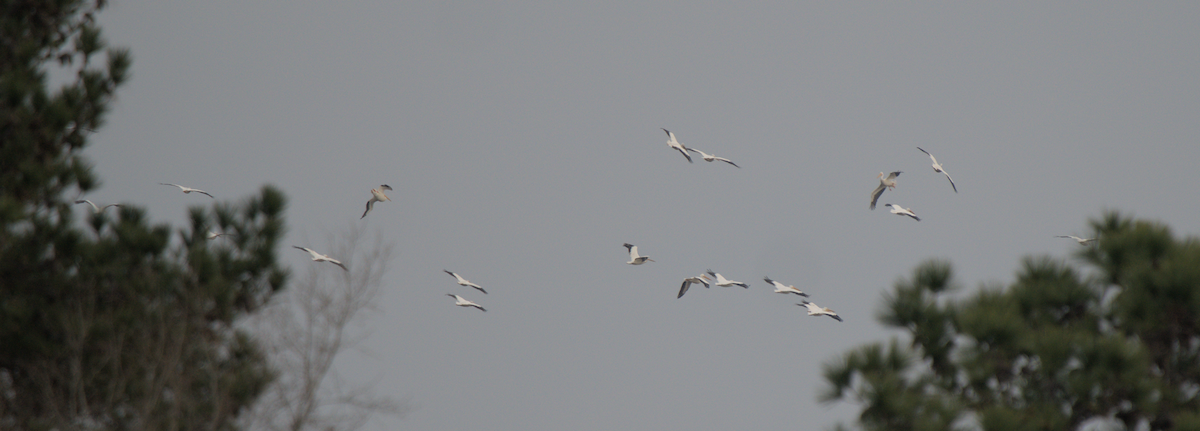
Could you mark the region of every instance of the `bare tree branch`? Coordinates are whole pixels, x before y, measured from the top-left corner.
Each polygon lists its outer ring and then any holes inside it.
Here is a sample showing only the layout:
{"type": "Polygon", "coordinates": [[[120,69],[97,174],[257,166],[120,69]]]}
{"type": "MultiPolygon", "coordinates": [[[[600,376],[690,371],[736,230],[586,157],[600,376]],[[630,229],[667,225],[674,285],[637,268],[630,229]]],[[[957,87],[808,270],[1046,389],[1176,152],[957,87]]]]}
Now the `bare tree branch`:
{"type": "Polygon", "coordinates": [[[346,264],[348,272],[329,265],[308,265],[304,276],[260,315],[254,327],[279,376],[245,418],[248,428],[267,431],[334,430],[352,431],[361,428],[373,414],[402,415],[406,409],[395,401],[375,394],[372,385],[346,387],[332,366],[338,356],[350,349],[358,349],[371,332],[361,325],[370,315],[379,311],[375,304],[381,292],[383,277],[391,260],[393,247],[377,234],[367,234],[356,224],[339,234],[325,247],[346,264]]]}

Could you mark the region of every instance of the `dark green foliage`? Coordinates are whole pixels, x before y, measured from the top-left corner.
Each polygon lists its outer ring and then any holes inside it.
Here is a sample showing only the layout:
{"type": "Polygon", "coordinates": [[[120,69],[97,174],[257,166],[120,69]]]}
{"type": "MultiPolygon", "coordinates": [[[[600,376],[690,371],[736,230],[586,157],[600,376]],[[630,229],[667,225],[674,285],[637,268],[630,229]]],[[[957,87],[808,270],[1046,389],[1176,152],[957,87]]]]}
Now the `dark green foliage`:
{"type": "Polygon", "coordinates": [[[94,429],[233,429],[236,416],[256,399],[273,377],[258,346],[237,328],[238,319],[258,310],[282,287],[287,275],[276,263],[275,249],[284,232],[285,196],[269,185],[240,205],[216,204],[212,209],[192,208],[190,229],[175,233],[166,225],[150,225],[143,210],[127,203],[116,212],[89,215],[86,227],[76,226],[74,196],[95,188],[98,182],[81,153],[91,132],[100,127],[117,88],[127,78],[131,60],[127,51],[107,49],[93,16],[105,3],[74,0],[0,0],[0,193],[0,430],[94,429]],[[71,72],[62,87],[50,90],[47,77],[50,67],[71,72]],[[207,230],[213,226],[238,235],[217,241],[206,241],[207,230]]]}
{"type": "Polygon", "coordinates": [[[1091,223],[1099,242],[1078,254],[1097,277],[1085,278],[1079,269],[1048,257],[1024,259],[1013,283],[1004,288],[987,288],[967,297],[953,299],[950,264],[938,260],[917,266],[910,280],[900,280],[886,297],[878,319],[885,325],[907,331],[912,341],[907,348],[893,340],[886,349],[880,344],[867,345],[826,366],[825,377],[830,386],[822,395],[822,401],[852,400],[863,405],[858,425],[868,430],[965,429],[1004,430],[1075,430],[1088,420],[1104,419],[1124,429],[1192,429],[1200,426],[1200,284],[1200,244],[1194,239],[1176,239],[1165,226],[1109,213],[1091,223]]]}

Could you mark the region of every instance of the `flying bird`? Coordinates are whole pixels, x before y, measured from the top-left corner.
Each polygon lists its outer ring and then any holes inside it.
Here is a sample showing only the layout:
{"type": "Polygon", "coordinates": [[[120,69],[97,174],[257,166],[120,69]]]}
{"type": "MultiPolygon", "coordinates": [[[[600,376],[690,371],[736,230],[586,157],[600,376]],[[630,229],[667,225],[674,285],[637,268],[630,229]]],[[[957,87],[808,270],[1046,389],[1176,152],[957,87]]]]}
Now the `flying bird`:
{"type": "Polygon", "coordinates": [[[372,198],[366,203],[366,208],[363,214],[360,218],[360,220],[366,216],[372,209],[375,202],[390,201],[390,198],[384,194],[384,191],[394,190],[389,186],[383,183],[379,188],[371,189],[372,198]]]}
{"type": "Polygon", "coordinates": [[[227,233],[222,233],[211,231],[207,235],[206,239],[210,240],[218,238],[222,236],[236,236],[235,234],[227,233]]]}
{"type": "Polygon", "coordinates": [[[885,177],[883,172],[880,172],[878,176],[880,184],[871,194],[872,198],[870,206],[871,211],[875,209],[877,201],[884,191],[888,188],[894,189],[896,185],[895,179],[903,172],[901,171],[893,171],[885,177]]]}
{"type": "Polygon", "coordinates": [[[668,146],[673,149],[678,150],[691,164],[693,159],[686,153],[690,149],[683,145],[678,142],[674,134],[666,129],[664,127],[663,129],[667,134],[669,138],[667,142],[668,146]]]}
{"type": "Polygon", "coordinates": [[[835,312],[828,308],[821,307],[809,301],[803,301],[797,305],[806,307],[809,316],[815,316],[826,315],[842,323],[843,319],[835,312]]]}
{"type": "Polygon", "coordinates": [[[468,287],[472,287],[480,291],[485,294],[487,294],[486,290],[485,290],[480,286],[467,280],[461,276],[453,272],[446,270],[443,271],[451,275],[457,280],[457,284],[468,287]]]}
{"type": "Polygon", "coordinates": [[[463,307],[473,307],[477,308],[482,311],[486,312],[487,310],[483,307],[460,296],[455,294],[445,294],[452,297],[456,299],[455,305],[463,307]]]}
{"type": "Polygon", "coordinates": [[[298,249],[308,252],[312,257],[312,261],[323,262],[329,262],[336,265],[340,267],[344,270],[348,271],[348,268],[341,262],[326,255],[321,254],[311,249],[297,246],[292,247],[298,249]]]}
{"type": "Polygon", "coordinates": [[[700,150],[693,148],[688,148],[689,151],[692,151],[700,154],[704,160],[708,162],[712,162],[716,160],[722,161],[730,164],[736,167],[741,168],[737,164],[726,158],[718,157],[717,156],[708,154],[700,150]]]}
{"type": "Polygon", "coordinates": [[[1080,246],[1087,246],[1089,243],[1098,240],[1095,238],[1083,238],[1075,236],[1068,235],[1066,236],[1056,236],[1056,238],[1069,238],[1077,241],[1080,246]]]}
{"type": "Polygon", "coordinates": [[[166,183],[159,183],[160,185],[164,185],[173,186],[179,188],[183,193],[188,194],[194,192],[200,193],[210,197],[211,198],[215,198],[210,194],[202,190],[188,187],[176,184],[166,183]]]}
{"type": "Polygon", "coordinates": [[[629,250],[630,256],[630,260],[627,264],[636,265],[640,265],[648,261],[653,262],[655,261],[647,256],[639,256],[637,246],[625,242],[624,246],[629,250]]]}
{"type": "Polygon", "coordinates": [[[768,277],[764,277],[764,280],[775,287],[774,293],[791,293],[799,295],[805,297],[810,296],[791,285],[783,285],[782,283],[773,280],[768,277]]]}
{"type": "Polygon", "coordinates": [[[727,287],[735,285],[745,288],[748,288],[748,284],[742,282],[736,281],[732,281],[728,280],[718,273],[714,273],[710,268],[707,272],[711,276],[715,277],[716,281],[715,285],[723,287],[727,287]]]}
{"type": "Polygon", "coordinates": [[[918,221],[922,220],[909,209],[906,209],[898,205],[894,205],[889,203],[884,205],[891,207],[890,213],[904,216],[908,216],[918,221]]]}
{"type": "Polygon", "coordinates": [[[946,172],[933,155],[917,146],[917,148],[921,151],[928,155],[931,159],[932,163],[932,167],[934,171],[944,174],[950,182],[955,192],[957,193],[956,185],[950,175],[946,172]]]}
{"type": "Polygon", "coordinates": [[[681,285],[680,290],[677,296],[677,299],[682,297],[686,293],[689,288],[691,284],[702,284],[706,288],[710,288],[708,276],[704,274],[700,275],[686,278],[681,285]]]}
{"type": "Polygon", "coordinates": [[[95,214],[99,214],[105,211],[109,207],[121,207],[121,204],[109,204],[102,206],[98,206],[89,200],[85,199],[77,200],[73,203],[80,204],[85,203],[91,206],[95,214]]]}

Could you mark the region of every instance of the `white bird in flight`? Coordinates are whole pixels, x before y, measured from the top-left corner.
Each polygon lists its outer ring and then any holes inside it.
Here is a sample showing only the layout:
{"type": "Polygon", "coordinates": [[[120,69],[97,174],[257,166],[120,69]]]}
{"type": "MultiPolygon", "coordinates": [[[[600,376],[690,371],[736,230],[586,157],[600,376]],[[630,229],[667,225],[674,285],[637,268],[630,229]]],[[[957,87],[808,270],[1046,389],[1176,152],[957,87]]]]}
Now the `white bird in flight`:
{"type": "Polygon", "coordinates": [[[707,272],[711,276],[715,277],[716,281],[715,285],[723,287],[727,287],[735,285],[745,288],[748,288],[748,284],[741,282],[728,280],[718,273],[714,273],[710,268],[707,272]]]}
{"type": "Polygon", "coordinates": [[[121,204],[109,204],[102,206],[98,206],[89,200],[85,199],[77,200],[73,203],[80,204],[85,203],[91,206],[95,214],[99,214],[105,211],[109,207],[121,207],[121,204]]]}
{"type": "Polygon", "coordinates": [[[805,297],[810,296],[791,285],[784,285],[777,281],[773,280],[768,277],[764,277],[764,280],[775,287],[774,293],[791,293],[799,295],[805,297]]]}
{"type": "Polygon", "coordinates": [[[294,248],[302,250],[308,252],[312,257],[312,261],[323,262],[327,262],[332,263],[340,267],[344,270],[348,271],[348,268],[341,262],[326,255],[317,252],[311,249],[297,246],[293,246],[294,248]]]}
{"type": "Polygon", "coordinates": [[[218,238],[222,236],[235,236],[235,234],[227,233],[222,233],[218,232],[210,231],[207,236],[206,239],[210,240],[218,238]]]}
{"type": "Polygon", "coordinates": [[[453,272],[446,270],[443,271],[451,275],[456,279],[458,285],[475,288],[485,294],[487,294],[486,290],[485,290],[480,286],[467,280],[461,276],[453,272]]]}
{"type": "Polygon", "coordinates": [[[944,174],[950,182],[955,192],[957,193],[956,185],[953,180],[948,173],[944,170],[942,166],[933,155],[917,146],[917,148],[921,151],[928,155],[931,159],[932,163],[932,167],[934,171],[944,174]]]}
{"type": "Polygon", "coordinates": [[[826,315],[840,322],[843,321],[837,313],[828,308],[821,307],[809,301],[804,301],[796,305],[807,307],[808,316],[815,316],[826,315]]]}
{"type": "Polygon", "coordinates": [[[487,310],[483,307],[460,296],[455,294],[445,294],[454,298],[455,298],[455,305],[463,307],[473,307],[477,308],[482,311],[486,312],[487,310]]]}
{"type": "Polygon", "coordinates": [[[904,208],[898,205],[894,205],[889,203],[884,205],[891,207],[890,213],[910,217],[920,222],[920,218],[917,216],[909,209],[904,208]]]}
{"type": "Polygon", "coordinates": [[[1065,236],[1056,236],[1056,238],[1069,238],[1077,241],[1080,246],[1087,246],[1091,242],[1096,241],[1096,238],[1083,238],[1070,235],[1065,236]]]}
{"type": "Polygon", "coordinates": [[[678,150],[691,164],[693,159],[686,153],[690,149],[683,145],[678,142],[674,134],[663,127],[663,129],[669,137],[667,143],[670,148],[678,150]]]}
{"type": "Polygon", "coordinates": [[[630,261],[625,263],[632,265],[640,265],[648,261],[653,262],[655,261],[647,256],[639,256],[637,246],[627,243],[622,245],[628,249],[630,256],[630,261]]]}
{"type": "Polygon", "coordinates": [[[720,157],[706,153],[700,150],[693,148],[688,148],[689,151],[692,151],[700,154],[704,160],[708,162],[712,162],[716,160],[722,161],[730,164],[736,167],[741,168],[737,164],[726,158],[720,157]]]}
{"type": "Polygon", "coordinates": [[[164,185],[173,186],[179,188],[183,193],[187,194],[195,192],[209,196],[211,198],[215,198],[210,194],[202,190],[188,187],[176,184],[166,183],[159,183],[160,185],[164,185]]]}
{"type": "Polygon", "coordinates": [[[896,185],[895,179],[903,172],[901,171],[893,171],[885,177],[883,172],[880,172],[878,176],[880,184],[871,194],[872,198],[870,206],[871,210],[875,209],[877,201],[884,191],[888,188],[894,189],[896,185]]]}
{"type": "Polygon", "coordinates": [[[384,194],[384,191],[394,190],[389,186],[383,183],[379,188],[371,189],[372,198],[366,203],[366,208],[363,214],[360,218],[360,220],[366,216],[372,209],[375,202],[390,201],[390,198],[384,194]]]}
{"type": "Polygon", "coordinates": [[[689,277],[684,280],[681,286],[678,294],[677,299],[682,297],[688,290],[691,284],[702,284],[706,288],[710,288],[708,276],[704,274],[697,276],[689,277]]]}

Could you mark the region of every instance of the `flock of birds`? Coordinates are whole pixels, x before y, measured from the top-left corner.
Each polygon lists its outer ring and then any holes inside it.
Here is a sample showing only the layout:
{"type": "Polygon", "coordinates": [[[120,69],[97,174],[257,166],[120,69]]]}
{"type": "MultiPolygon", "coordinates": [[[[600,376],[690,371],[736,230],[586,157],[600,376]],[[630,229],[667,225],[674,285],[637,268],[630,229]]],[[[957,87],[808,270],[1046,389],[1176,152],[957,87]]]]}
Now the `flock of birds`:
{"type": "MultiPolygon", "coordinates": [[[[699,284],[708,289],[712,284],[721,287],[737,286],[748,289],[747,283],[727,279],[721,274],[708,269],[703,273],[683,279],[676,298],[681,298],[693,284],[699,284]]],[[[721,161],[740,168],[734,161],[682,145],[673,133],[663,128],[668,137],[667,143],[668,147],[679,152],[690,163],[694,162],[688,152],[698,153],[706,162],[721,161]]],[[[874,210],[882,194],[889,189],[895,189],[898,177],[903,171],[893,171],[887,174],[880,172],[878,176],[879,184],[870,194],[870,209],[874,210]]],[[[367,202],[360,220],[366,217],[372,210],[376,202],[392,201],[385,193],[394,189],[384,184],[370,190],[371,197],[367,202]]],[[[840,322],[844,320],[835,312],[805,299],[795,305],[805,307],[809,316],[827,316],[840,322]]],[[[309,254],[313,262],[328,262],[348,272],[348,267],[337,259],[306,247],[292,246],[309,254]]],[[[808,294],[790,285],[786,285],[769,277],[764,277],[765,282],[774,287],[774,293],[794,294],[808,299],[808,294]]],[[[628,265],[640,265],[655,261],[649,257],[640,255],[636,245],[623,243],[629,254],[628,265]]],[[[950,175],[931,153],[921,148],[916,148],[930,157],[933,170],[946,176],[956,194],[957,186],[950,175]]],[[[885,202],[892,214],[909,217],[917,221],[921,220],[911,209],[885,202]]],[[[484,288],[449,270],[443,271],[455,278],[457,285],[473,288],[487,295],[484,288]]],[[[74,203],[90,205],[94,214],[100,214],[110,207],[121,207],[118,203],[99,205],[87,199],[78,199],[74,203]]],[[[484,307],[457,294],[448,293],[455,301],[454,306],[471,307],[487,312],[484,307]]],[[[162,185],[177,187],[183,194],[198,193],[214,198],[212,194],[202,190],[172,183],[158,183],[162,185]]],[[[1097,238],[1084,238],[1071,235],[1061,235],[1055,237],[1072,239],[1083,247],[1095,242],[1097,238]]],[[[233,234],[214,232],[209,232],[207,239],[211,240],[233,234]]]]}

